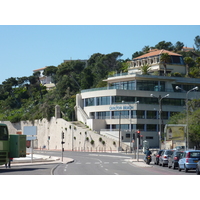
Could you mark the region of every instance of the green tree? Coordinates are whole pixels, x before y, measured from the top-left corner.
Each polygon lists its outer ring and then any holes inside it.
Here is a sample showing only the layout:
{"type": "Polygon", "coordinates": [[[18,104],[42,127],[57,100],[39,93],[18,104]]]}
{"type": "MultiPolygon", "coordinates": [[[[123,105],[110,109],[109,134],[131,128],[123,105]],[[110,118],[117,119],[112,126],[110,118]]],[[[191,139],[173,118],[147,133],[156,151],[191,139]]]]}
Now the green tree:
{"type": "Polygon", "coordinates": [[[140,70],[141,70],[143,75],[148,75],[149,74],[148,71],[150,67],[151,66],[147,64],[142,66],[141,65],[140,70]]]}
{"type": "Polygon", "coordinates": [[[183,43],[179,41],[178,40],[174,46],[174,50],[175,52],[180,51],[181,51],[184,46],[184,43],[183,43]]]}
{"type": "Polygon", "coordinates": [[[54,66],[48,66],[48,67],[44,69],[43,74],[45,76],[50,76],[52,80],[52,82],[56,84],[57,82],[56,77],[56,73],[58,68],[54,66]]]}
{"type": "Polygon", "coordinates": [[[195,37],[194,41],[195,47],[196,45],[197,50],[200,50],[200,36],[199,35],[195,37]]]}
{"type": "Polygon", "coordinates": [[[196,61],[196,65],[200,70],[200,57],[199,57],[197,59],[196,57],[195,63],[196,61]]]}
{"type": "Polygon", "coordinates": [[[167,63],[171,62],[170,61],[170,55],[167,53],[162,53],[160,57],[160,61],[163,65],[164,69],[164,76],[166,76],[167,67],[167,63]]]}
{"type": "Polygon", "coordinates": [[[184,61],[186,65],[186,76],[188,76],[189,72],[189,63],[190,65],[193,61],[194,60],[190,57],[186,57],[185,56],[184,61]]]}
{"type": "Polygon", "coordinates": [[[157,44],[155,46],[156,49],[163,49],[171,51],[175,48],[174,47],[171,42],[168,42],[162,41],[157,44]]]}
{"type": "Polygon", "coordinates": [[[144,54],[144,52],[142,51],[136,51],[136,52],[132,54],[132,59],[133,59],[140,56],[144,54]]]}

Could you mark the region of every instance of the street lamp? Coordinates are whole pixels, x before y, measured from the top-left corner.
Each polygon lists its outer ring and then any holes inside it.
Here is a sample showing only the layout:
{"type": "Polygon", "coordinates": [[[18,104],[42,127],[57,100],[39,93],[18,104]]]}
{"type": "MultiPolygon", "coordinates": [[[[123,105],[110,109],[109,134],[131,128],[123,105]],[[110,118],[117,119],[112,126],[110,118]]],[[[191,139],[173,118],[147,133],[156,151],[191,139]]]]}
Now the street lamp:
{"type": "Polygon", "coordinates": [[[154,97],[158,99],[159,105],[159,147],[161,150],[161,138],[162,126],[161,128],[162,124],[162,116],[161,118],[162,110],[162,106],[161,102],[163,98],[165,98],[169,97],[169,94],[168,94],[164,96],[162,98],[160,94],[159,97],[157,97],[152,94],[149,95],[152,97],[154,97]]]}
{"type": "MultiPolygon", "coordinates": [[[[186,96],[186,104],[185,102],[186,106],[187,117],[186,120],[186,134],[187,138],[186,147],[186,151],[189,147],[189,143],[188,130],[188,118],[189,114],[188,103],[188,96],[189,92],[196,90],[198,90],[198,87],[197,86],[191,89],[192,90],[187,91],[186,96]]],[[[176,86],[176,90],[180,90],[179,89],[186,92],[186,91],[181,88],[178,86],[176,86]]]]}

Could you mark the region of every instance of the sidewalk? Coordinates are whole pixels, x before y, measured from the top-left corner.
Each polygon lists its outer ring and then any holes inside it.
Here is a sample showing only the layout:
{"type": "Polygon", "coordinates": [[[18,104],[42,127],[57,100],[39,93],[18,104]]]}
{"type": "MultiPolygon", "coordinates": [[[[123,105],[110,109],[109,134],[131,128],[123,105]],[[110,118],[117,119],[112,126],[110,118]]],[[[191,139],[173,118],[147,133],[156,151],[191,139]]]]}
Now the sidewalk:
{"type": "MultiPolygon", "coordinates": [[[[63,162],[61,157],[54,157],[43,155],[33,154],[33,159],[31,158],[31,154],[27,155],[25,156],[27,157],[13,158],[13,161],[11,161],[11,168],[12,166],[21,165],[33,165],[37,164],[37,165],[41,164],[56,163],[54,164],[59,163],[57,164],[62,163],[70,163],[74,161],[74,159],[70,158],[63,157],[63,162]]],[[[2,167],[5,167],[5,165],[0,165],[0,169],[2,167]]]]}
{"type": "Polygon", "coordinates": [[[149,164],[151,165],[147,165],[144,161],[143,159],[137,159],[139,160],[135,159],[129,159],[129,163],[130,162],[134,165],[140,167],[153,167],[152,163],[149,164]]]}

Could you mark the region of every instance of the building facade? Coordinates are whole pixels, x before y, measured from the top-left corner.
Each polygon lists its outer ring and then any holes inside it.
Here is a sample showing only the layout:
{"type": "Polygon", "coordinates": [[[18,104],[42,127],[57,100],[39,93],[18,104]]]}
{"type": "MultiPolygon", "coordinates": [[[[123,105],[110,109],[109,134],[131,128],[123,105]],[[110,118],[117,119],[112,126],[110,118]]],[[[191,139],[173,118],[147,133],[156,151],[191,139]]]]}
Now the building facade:
{"type": "MultiPolygon", "coordinates": [[[[173,114],[183,111],[185,108],[186,92],[197,86],[200,87],[200,79],[168,76],[163,76],[164,67],[160,60],[161,53],[167,53],[171,56],[171,60],[167,65],[167,72],[168,74],[177,72],[183,75],[186,73],[186,68],[181,55],[164,50],[153,50],[146,54],[132,60],[127,73],[116,74],[107,78],[105,81],[107,82],[107,88],[97,88],[85,90],[82,90],[81,93],[76,95],[76,112],[77,120],[86,124],[93,130],[97,131],[101,134],[105,135],[114,139],[119,139],[123,142],[131,143],[134,138],[136,130],[140,130],[142,136],[140,139],[140,145],[145,140],[149,141],[150,147],[159,147],[159,136],[160,130],[168,121],[173,114]],[[147,64],[151,65],[150,66],[148,75],[143,75],[140,67],[147,64]],[[179,86],[183,90],[177,90],[175,86],[179,86]],[[159,115],[161,110],[161,122],[159,115]],[[162,99],[159,104],[161,97],[162,99]]],[[[188,99],[196,99],[200,98],[200,93],[197,91],[193,91],[188,94],[188,99]]]]}

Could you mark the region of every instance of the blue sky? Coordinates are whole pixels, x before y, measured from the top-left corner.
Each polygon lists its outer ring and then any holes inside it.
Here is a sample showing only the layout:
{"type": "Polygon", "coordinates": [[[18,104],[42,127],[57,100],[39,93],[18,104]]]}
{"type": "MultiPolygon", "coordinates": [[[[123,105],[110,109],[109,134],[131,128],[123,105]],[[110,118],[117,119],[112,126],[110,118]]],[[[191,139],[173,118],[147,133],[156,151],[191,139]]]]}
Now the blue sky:
{"type": "Polygon", "coordinates": [[[173,45],[178,41],[183,42],[185,46],[192,47],[194,46],[194,38],[198,35],[200,35],[200,25],[174,25],[170,26],[166,25],[61,25],[63,26],[57,25],[48,26],[42,25],[38,26],[30,25],[0,25],[0,68],[4,70],[0,74],[0,83],[6,79],[12,77],[32,76],[33,70],[52,65],[57,66],[65,60],[68,59],[88,59],[92,54],[97,53],[108,54],[116,51],[122,53],[123,55],[122,59],[131,58],[134,52],[142,50],[145,45],[154,46],[161,41],[172,42],[173,45]]]}

